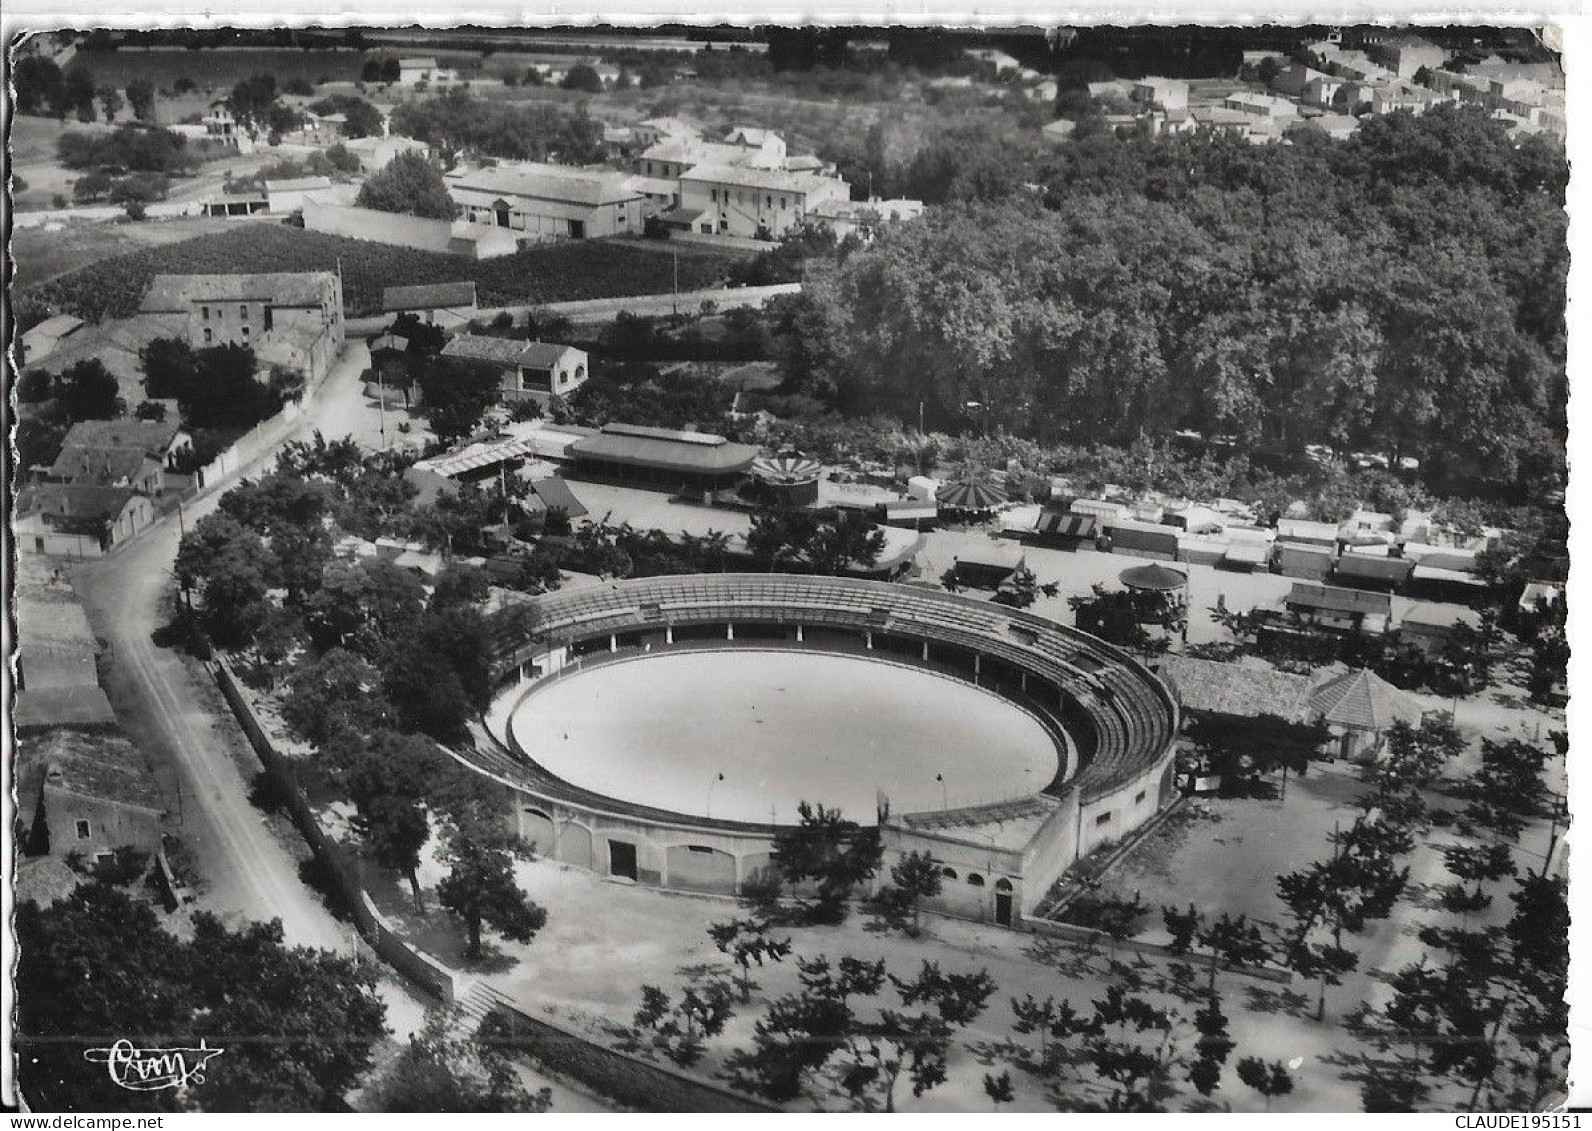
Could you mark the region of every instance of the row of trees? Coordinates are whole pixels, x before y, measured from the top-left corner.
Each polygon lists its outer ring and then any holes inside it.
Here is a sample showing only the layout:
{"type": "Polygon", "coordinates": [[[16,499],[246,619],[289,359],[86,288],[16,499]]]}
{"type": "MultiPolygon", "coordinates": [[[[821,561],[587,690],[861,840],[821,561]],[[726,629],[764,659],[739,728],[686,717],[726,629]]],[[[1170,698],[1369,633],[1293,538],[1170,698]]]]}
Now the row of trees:
{"type": "Polygon", "coordinates": [[[503,103],[478,99],[463,91],[455,90],[437,98],[407,101],[393,111],[392,132],[422,140],[447,152],[469,150],[483,155],[513,160],[557,161],[569,165],[590,164],[603,160],[602,124],[589,116],[583,103],[571,110],[554,103],[503,103]]]}
{"type": "Polygon", "coordinates": [[[193,172],[205,155],[200,146],[189,146],[186,138],[169,130],[124,124],[109,132],[65,131],[57,141],[57,157],[68,169],[89,170],[107,167],[135,172],[179,176],[193,172]]]}
{"type": "Polygon", "coordinates": [[[440,828],[440,859],[450,870],[437,887],[438,900],[465,925],[470,956],[480,954],[485,926],[515,941],[528,941],[545,922],[545,911],[526,898],[514,880],[514,863],[530,858],[531,847],[510,831],[494,788],[444,755],[434,743],[462,738],[466,720],[484,708],[490,691],[487,627],[479,607],[488,591],[479,571],[455,570],[439,578],[429,594],[413,574],[381,561],[338,559],[333,544],[340,523],[371,536],[406,508],[412,493],[380,455],[366,459],[350,440],[328,443],[318,437],[284,448],[276,471],[224,494],[218,510],[197,523],[181,542],[174,571],[184,592],[197,596],[204,625],[217,642],[250,651],[258,672],[273,683],[287,669],[281,714],[293,731],[320,751],[301,771],[354,803],[354,825],[375,862],[409,878],[417,905],[423,901],[417,875],[421,854],[440,828]]]}
{"type": "Polygon", "coordinates": [[[1048,441],[1071,437],[1125,442],[1140,431],[1166,436],[1178,428],[1237,435],[1241,449],[1299,452],[1307,442],[1418,457],[1435,481],[1517,491],[1562,481],[1565,428],[1563,156],[1537,145],[1514,146],[1503,129],[1472,109],[1445,108],[1419,118],[1399,114],[1373,120],[1349,142],[1268,147],[1203,136],[1068,151],[1041,206],[1007,180],[1006,202],[946,209],[920,223],[897,226],[811,284],[791,315],[794,378],[853,413],[877,408],[907,419],[923,400],[941,421],[963,421],[966,401],[989,406],[994,423],[1048,441]]]}

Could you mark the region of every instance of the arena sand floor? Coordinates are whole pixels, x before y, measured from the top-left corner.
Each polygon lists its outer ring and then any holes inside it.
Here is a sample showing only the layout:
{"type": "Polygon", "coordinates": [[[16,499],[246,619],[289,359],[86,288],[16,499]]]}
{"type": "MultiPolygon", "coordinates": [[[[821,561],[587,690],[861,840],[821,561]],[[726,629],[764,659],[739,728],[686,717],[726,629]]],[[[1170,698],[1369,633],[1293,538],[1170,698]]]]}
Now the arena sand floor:
{"type": "Polygon", "coordinates": [[[663,653],[595,667],[538,689],[518,706],[510,724],[521,747],[548,770],[572,784],[624,801],[723,820],[794,823],[800,800],[823,803],[865,824],[873,823],[877,796],[882,791],[896,813],[1025,797],[1046,787],[1055,775],[1059,757],[1046,731],[1032,715],[988,690],[922,669],[855,656],[784,650],[736,650],[663,653]]]}

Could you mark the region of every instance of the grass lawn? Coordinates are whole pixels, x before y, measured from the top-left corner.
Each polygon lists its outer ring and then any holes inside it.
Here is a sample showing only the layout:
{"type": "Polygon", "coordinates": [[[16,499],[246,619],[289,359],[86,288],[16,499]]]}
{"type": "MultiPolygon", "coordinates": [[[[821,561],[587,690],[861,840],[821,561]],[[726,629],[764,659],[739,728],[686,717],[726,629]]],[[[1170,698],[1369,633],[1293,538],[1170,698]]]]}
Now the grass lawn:
{"type": "MultiPolygon", "coordinates": [[[[252,223],[180,243],[119,254],[31,288],[26,292],[91,321],[134,313],[151,278],[162,273],[220,273],[343,270],[346,313],[352,318],[379,313],[383,287],[474,279],[482,307],[590,299],[665,292],[673,287],[674,261],[620,241],[575,241],[538,245],[508,256],[481,261],[342,238],[281,225],[252,223]]],[[[741,255],[681,257],[678,282],[682,291],[718,286],[741,255]]]]}

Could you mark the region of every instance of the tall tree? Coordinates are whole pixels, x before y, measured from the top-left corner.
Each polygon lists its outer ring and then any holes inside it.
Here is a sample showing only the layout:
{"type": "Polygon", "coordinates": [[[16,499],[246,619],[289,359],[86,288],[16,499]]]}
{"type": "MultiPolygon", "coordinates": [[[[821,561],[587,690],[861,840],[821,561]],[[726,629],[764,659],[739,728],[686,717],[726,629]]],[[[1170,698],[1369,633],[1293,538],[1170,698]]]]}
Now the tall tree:
{"type": "Polygon", "coordinates": [[[87,358],[74,364],[62,371],[56,385],[56,405],[69,420],[111,419],[125,412],[125,401],[119,396],[119,385],[115,377],[98,358],[87,358]]]}
{"type": "Polygon", "coordinates": [[[531,859],[530,847],[522,840],[478,819],[456,823],[444,844],[442,859],[450,871],[437,885],[438,902],[462,921],[468,933],[467,957],[480,958],[483,926],[490,926],[509,941],[529,942],[546,923],[546,910],[529,899],[515,881],[513,866],[516,859],[531,859]]]}
{"type": "Polygon", "coordinates": [[[448,192],[439,170],[428,157],[417,151],[398,154],[381,170],[366,178],[356,198],[357,206],[386,212],[401,213],[429,218],[451,220],[458,216],[458,207],[448,192]]]}
{"type": "Polygon", "coordinates": [[[524,1086],[509,1055],[507,1037],[493,1015],[483,1020],[473,1037],[460,1034],[465,1023],[455,1010],[436,1009],[428,1013],[424,1026],[410,1037],[405,1047],[370,1092],[373,1109],[393,1114],[441,1111],[464,1113],[541,1113],[553,1106],[549,1087],[532,1092],[524,1086]]]}
{"type": "Polygon", "coordinates": [[[792,887],[811,883],[816,891],[812,899],[802,902],[803,913],[813,922],[835,923],[845,918],[845,901],[855,888],[872,878],[880,863],[881,849],[876,828],[865,829],[842,816],[841,811],[803,801],[798,805],[799,823],[776,830],[771,859],[772,868],[792,887]]]}
{"type": "Polygon", "coordinates": [[[113,1081],[104,1064],[84,1055],[91,1048],[109,1043],[103,1035],[130,1032],[182,1035],[181,1045],[225,1050],[206,1067],[206,1086],[141,1093],[141,1104],[153,1110],[178,1110],[186,1105],[217,1111],[322,1111],[335,1109],[372,1063],[372,1048],[385,1034],[385,1007],[375,991],[375,973],[344,956],[284,945],[280,922],[251,924],[233,932],[207,913],[197,913],[191,941],[170,934],[148,905],[107,884],[89,883],[46,908],[30,901],[18,907],[19,977],[29,989],[18,1002],[19,1078],[26,1095],[59,1111],[127,1110],[128,1093],[113,1081]]]}
{"type": "Polygon", "coordinates": [[[144,79],[135,79],[127,83],[125,90],[127,102],[137,120],[144,122],[152,121],[154,116],[155,90],[153,84],[144,79]]]}

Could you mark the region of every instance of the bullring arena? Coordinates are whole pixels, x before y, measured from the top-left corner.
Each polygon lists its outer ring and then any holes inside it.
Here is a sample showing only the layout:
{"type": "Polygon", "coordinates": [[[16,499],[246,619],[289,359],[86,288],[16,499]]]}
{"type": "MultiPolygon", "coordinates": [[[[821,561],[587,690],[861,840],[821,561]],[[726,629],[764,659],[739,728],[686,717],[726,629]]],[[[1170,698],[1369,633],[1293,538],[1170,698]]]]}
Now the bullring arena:
{"type": "Polygon", "coordinates": [[[1135,659],[1090,635],[1019,610],[931,589],[874,581],[772,574],[723,574],[636,579],[544,595],[503,611],[494,623],[498,693],[486,716],[487,735],[459,757],[504,786],[518,830],[540,854],[624,880],[686,890],[730,893],[768,864],[774,831],[797,820],[798,801],[821,803],[880,829],[886,866],[906,852],[927,851],[942,864],[943,892],[927,908],[1009,926],[1028,916],[1069,864],[1147,822],[1172,795],[1172,746],[1179,710],[1167,687],[1135,659]]]}

